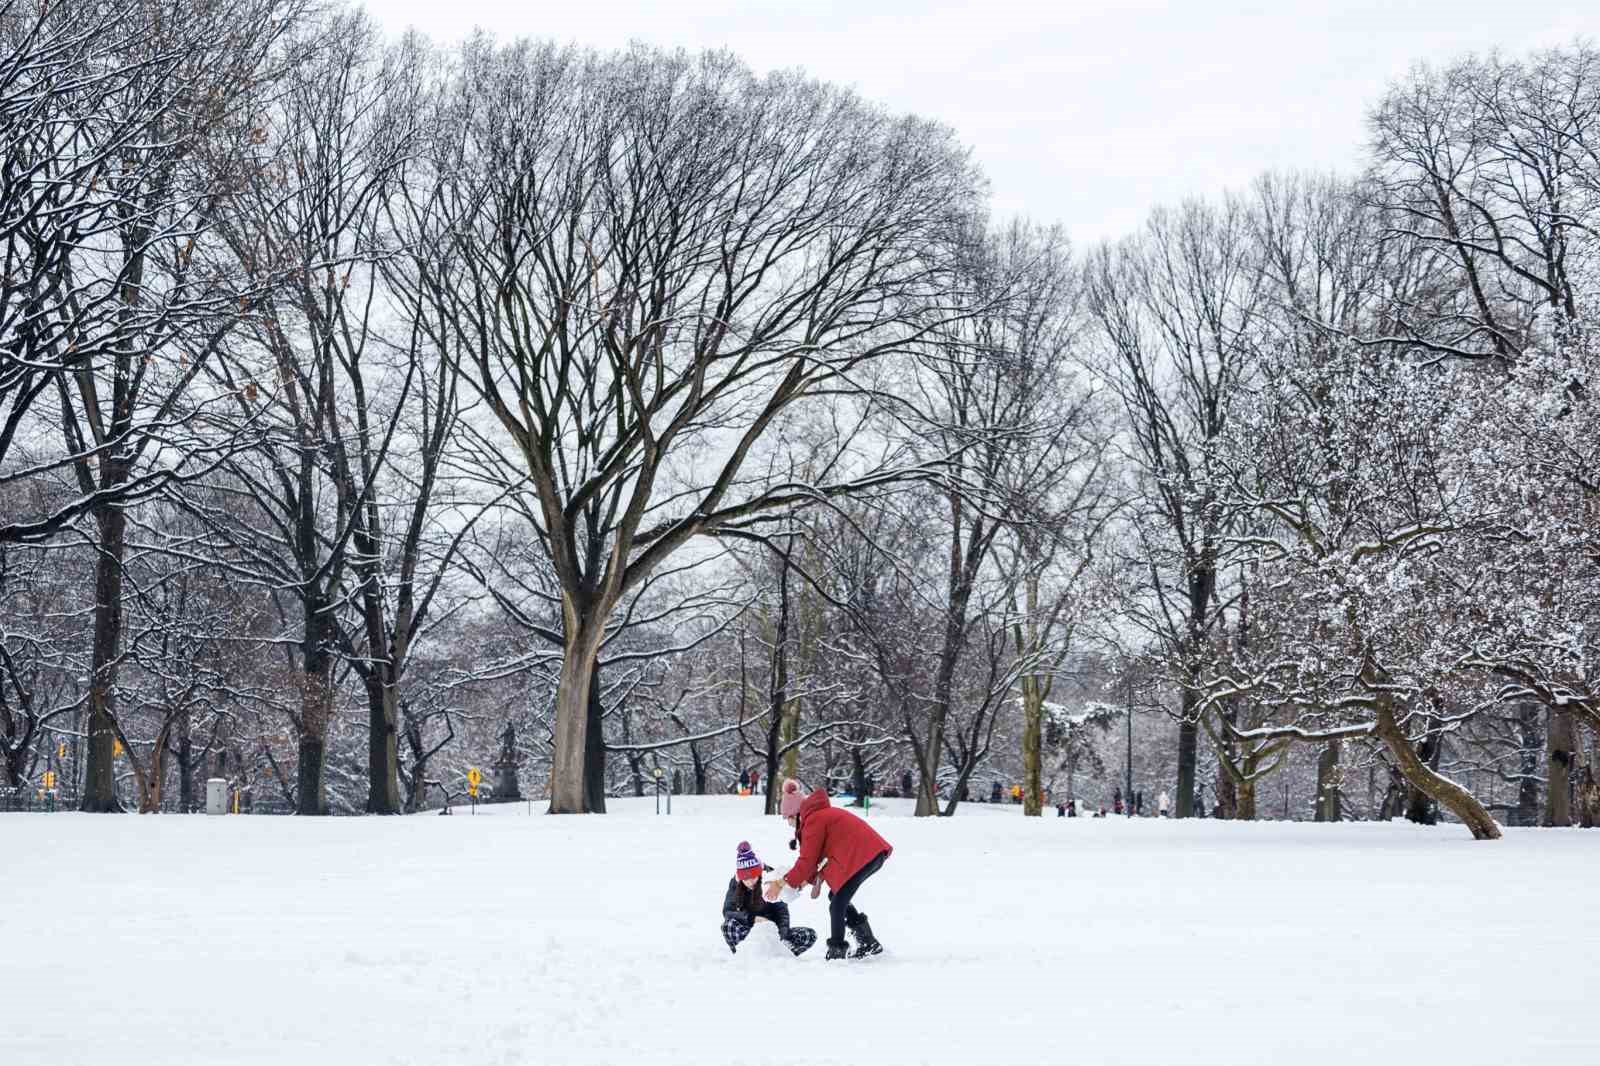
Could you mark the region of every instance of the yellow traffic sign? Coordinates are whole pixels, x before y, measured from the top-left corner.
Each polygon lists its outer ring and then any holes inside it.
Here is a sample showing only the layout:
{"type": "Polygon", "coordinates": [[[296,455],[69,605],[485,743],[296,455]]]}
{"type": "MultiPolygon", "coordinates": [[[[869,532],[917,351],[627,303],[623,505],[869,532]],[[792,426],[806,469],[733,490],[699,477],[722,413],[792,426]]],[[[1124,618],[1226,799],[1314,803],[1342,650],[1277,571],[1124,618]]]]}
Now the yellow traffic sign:
{"type": "Polygon", "coordinates": [[[58,758],[65,758],[66,754],[66,746],[64,741],[58,742],[58,758]]]}
{"type": "Polygon", "coordinates": [[[55,788],[55,780],[56,776],[54,771],[47,771],[43,773],[43,786],[46,790],[55,788]]]}
{"type": "Polygon", "coordinates": [[[480,771],[476,767],[472,767],[467,773],[468,789],[470,795],[476,797],[482,778],[480,771]]]}
{"type": "Polygon", "coordinates": [[[114,757],[121,757],[124,751],[122,743],[120,739],[114,738],[114,747],[113,751],[114,757]]]}

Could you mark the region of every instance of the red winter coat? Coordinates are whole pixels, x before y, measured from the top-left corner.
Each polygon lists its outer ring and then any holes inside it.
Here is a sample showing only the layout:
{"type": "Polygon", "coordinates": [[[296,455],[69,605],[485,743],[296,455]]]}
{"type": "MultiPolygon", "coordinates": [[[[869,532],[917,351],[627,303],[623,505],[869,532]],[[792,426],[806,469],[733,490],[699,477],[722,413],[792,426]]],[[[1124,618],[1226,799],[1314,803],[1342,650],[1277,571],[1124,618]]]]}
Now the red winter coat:
{"type": "Polygon", "coordinates": [[[892,854],[892,848],[866,821],[845,810],[831,806],[826,791],[819,788],[806,797],[799,809],[797,829],[800,841],[799,857],[784,878],[790,886],[798,888],[812,880],[823,860],[822,877],[830,890],[837,891],[856,873],[880,854],[892,854]]]}

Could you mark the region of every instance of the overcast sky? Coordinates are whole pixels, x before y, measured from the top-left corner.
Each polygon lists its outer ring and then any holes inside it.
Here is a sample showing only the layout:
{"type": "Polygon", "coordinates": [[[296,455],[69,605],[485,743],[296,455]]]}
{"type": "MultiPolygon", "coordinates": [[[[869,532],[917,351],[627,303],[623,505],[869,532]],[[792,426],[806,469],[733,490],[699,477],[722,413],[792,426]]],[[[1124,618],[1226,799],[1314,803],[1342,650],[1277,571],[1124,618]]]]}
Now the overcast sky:
{"type": "Polygon", "coordinates": [[[439,41],[454,41],[479,26],[507,39],[528,35],[613,49],[635,39],[667,47],[727,47],[759,70],[797,66],[820,78],[853,86],[871,99],[947,122],[971,145],[991,181],[996,211],[1062,222],[1079,241],[1129,232],[1156,205],[1243,185],[1269,168],[1356,169],[1364,154],[1366,112],[1386,83],[1420,60],[1440,62],[1463,53],[1497,48],[1510,53],[1600,36],[1600,0],[1278,0],[1268,3],[1211,0],[1053,0],[970,3],[908,0],[739,3],[726,0],[367,0],[367,8],[394,31],[414,25],[439,41]]]}

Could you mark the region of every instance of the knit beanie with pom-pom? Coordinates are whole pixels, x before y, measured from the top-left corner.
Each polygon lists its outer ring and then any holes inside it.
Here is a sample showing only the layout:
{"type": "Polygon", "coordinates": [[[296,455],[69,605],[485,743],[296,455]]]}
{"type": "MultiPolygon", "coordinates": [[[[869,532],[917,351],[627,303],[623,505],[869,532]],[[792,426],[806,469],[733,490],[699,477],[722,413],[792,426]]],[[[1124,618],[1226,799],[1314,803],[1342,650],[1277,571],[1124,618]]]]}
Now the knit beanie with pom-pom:
{"type": "Polygon", "coordinates": [[[762,871],[763,864],[755,854],[749,843],[741,841],[736,850],[736,877],[742,877],[752,873],[759,875],[762,871]]]}
{"type": "Polygon", "coordinates": [[[783,817],[797,816],[804,797],[800,784],[794,779],[785,779],[782,789],[782,795],[780,803],[780,812],[783,817]]]}

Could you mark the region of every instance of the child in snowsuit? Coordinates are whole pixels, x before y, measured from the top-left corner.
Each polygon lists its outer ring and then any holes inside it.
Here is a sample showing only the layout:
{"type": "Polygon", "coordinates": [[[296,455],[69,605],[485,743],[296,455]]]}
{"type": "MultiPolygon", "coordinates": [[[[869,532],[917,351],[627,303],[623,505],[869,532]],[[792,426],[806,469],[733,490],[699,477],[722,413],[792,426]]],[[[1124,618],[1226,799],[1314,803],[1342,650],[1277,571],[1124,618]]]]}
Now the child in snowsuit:
{"type": "Polygon", "coordinates": [[[736,854],[736,872],[728,887],[723,903],[722,933],[731,951],[736,953],[738,946],[750,933],[757,918],[764,918],[776,925],[779,937],[797,957],[816,942],[816,931],[805,927],[791,927],[788,906],[782,902],[773,902],[763,899],[761,884],[762,872],[771,870],[756,857],[748,842],[740,842],[736,854]]]}
{"type": "Polygon", "coordinates": [[[843,959],[849,954],[845,934],[846,927],[854,934],[858,946],[852,957],[858,958],[881,953],[883,947],[874,935],[865,914],[856,910],[851,901],[865,880],[878,871],[893,851],[890,845],[862,819],[849,812],[831,806],[825,789],[816,789],[799,804],[796,829],[799,846],[798,859],[781,882],[773,882],[766,890],[767,899],[775,901],[785,885],[796,890],[820,876],[830,889],[830,935],[825,959],[843,959]]]}

